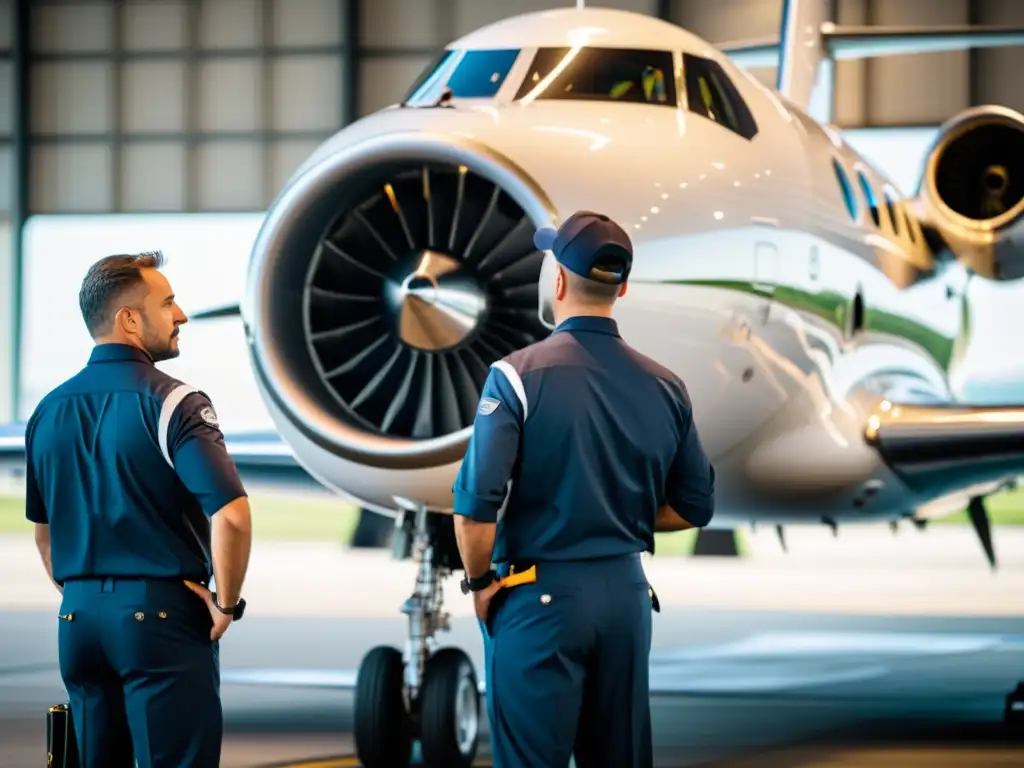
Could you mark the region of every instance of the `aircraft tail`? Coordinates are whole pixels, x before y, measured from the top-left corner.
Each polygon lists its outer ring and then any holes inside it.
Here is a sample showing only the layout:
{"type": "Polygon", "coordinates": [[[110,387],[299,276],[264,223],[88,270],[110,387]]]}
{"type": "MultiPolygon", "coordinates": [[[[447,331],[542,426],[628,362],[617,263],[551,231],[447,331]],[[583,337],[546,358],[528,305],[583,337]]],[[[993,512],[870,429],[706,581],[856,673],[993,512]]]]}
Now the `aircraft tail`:
{"type": "Polygon", "coordinates": [[[827,60],[853,60],[883,56],[960,51],[974,48],[1003,47],[1024,45],[1024,28],[987,25],[901,26],[840,26],[827,19],[829,0],[784,0],[779,37],[722,44],[718,47],[741,67],[778,66],[777,90],[791,101],[805,109],[809,108],[822,63],[827,60]]]}
{"type": "Polygon", "coordinates": [[[826,56],[822,31],[827,19],[827,0],[785,0],[781,20],[776,89],[791,101],[808,110],[822,61],[826,56]]]}

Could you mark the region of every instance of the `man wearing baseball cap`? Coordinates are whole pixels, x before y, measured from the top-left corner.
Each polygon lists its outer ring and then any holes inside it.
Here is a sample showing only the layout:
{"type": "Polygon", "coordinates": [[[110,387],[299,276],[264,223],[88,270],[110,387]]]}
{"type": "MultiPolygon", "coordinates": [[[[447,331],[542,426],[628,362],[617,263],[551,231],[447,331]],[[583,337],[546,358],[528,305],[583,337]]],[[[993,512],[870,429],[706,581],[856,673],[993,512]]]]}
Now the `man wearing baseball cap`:
{"type": "Polygon", "coordinates": [[[686,388],[676,375],[628,346],[611,315],[616,300],[625,294],[633,262],[633,245],[624,230],[605,215],[579,210],[557,228],[540,228],[533,244],[555,256],[553,334],[492,364],[479,404],[472,437],[453,489],[456,535],[466,573],[462,591],[471,593],[485,634],[487,703],[495,768],[565,766],[573,754],[580,766],[653,766],[648,682],[652,610],[659,609],[639,556],[654,549],[654,532],[706,526],[713,515],[714,471],[701,445],[686,388]]]}

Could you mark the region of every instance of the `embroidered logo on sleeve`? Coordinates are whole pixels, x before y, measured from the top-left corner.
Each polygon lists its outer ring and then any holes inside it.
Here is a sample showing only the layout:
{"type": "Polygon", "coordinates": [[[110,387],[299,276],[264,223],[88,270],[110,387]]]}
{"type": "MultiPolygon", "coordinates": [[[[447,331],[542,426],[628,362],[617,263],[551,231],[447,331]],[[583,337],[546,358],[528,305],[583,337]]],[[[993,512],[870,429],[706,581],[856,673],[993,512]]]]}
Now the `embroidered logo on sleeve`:
{"type": "Polygon", "coordinates": [[[216,413],[212,406],[206,406],[201,409],[199,414],[203,421],[209,425],[214,427],[218,427],[218,421],[216,413]]]}
{"type": "Polygon", "coordinates": [[[481,398],[481,400],[478,411],[481,415],[489,415],[495,411],[500,405],[500,401],[496,399],[488,397],[481,398]]]}

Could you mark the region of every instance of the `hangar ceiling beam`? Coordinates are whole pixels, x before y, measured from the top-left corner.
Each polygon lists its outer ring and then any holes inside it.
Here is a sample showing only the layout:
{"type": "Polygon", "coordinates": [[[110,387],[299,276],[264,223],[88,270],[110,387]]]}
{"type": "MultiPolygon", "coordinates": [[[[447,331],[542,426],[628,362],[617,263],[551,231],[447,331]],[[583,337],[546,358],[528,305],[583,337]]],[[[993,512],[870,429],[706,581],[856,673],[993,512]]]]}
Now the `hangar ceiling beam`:
{"type": "MultiPolygon", "coordinates": [[[[279,85],[274,81],[271,55],[275,7],[274,0],[260,0],[259,39],[258,55],[259,79],[261,84],[259,124],[264,131],[274,124],[274,113],[275,91],[279,85]]],[[[274,181],[274,163],[275,159],[272,144],[266,140],[256,140],[259,148],[261,170],[260,177],[262,188],[262,199],[269,202],[274,199],[276,192],[274,181]]]]}
{"type": "Polygon", "coordinates": [[[110,123],[112,134],[110,140],[110,206],[112,211],[119,212],[124,209],[123,180],[123,158],[122,139],[123,131],[122,106],[125,87],[124,67],[119,55],[123,48],[124,0],[113,0],[112,5],[113,19],[111,33],[111,51],[114,60],[111,65],[112,69],[112,85],[110,93],[110,123]]]}
{"type": "Polygon", "coordinates": [[[29,63],[31,24],[30,11],[33,0],[15,0],[12,6],[13,17],[11,26],[12,64],[13,85],[12,90],[12,191],[10,224],[13,271],[11,290],[13,298],[10,314],[12,332],[9,380],[12,416],[21,417],[19,396],[21,375],[23,267],[24,243],[23,230],[29,211],[30,128],[31,102],[29,63]]]}
{"type": "MultiPolygon", "coordinates": [[[[972,106],[978,104],[981,90],[980,81],[980,49],[971,48],[968,52],[968,104],[972,106]]],[[[981,2],[969,2],[967,8],[967,23],[971,25],[983,24],[981,2]]]]}
{"type": "Polygon", "coordinates": [[[361,43],[362,0],[339,0],[341,6],[340,17],[342,21],[341,26],[342,72],[343,81],[341,126],[354,122],[359,116],[361,77],[361,70],[363,59],[363,49],[361,43]]]}
{"type": "MultiPolygon", "coordinates": [[[[185,8],[185,84],[183,126],[188,135],[194,135],[198,132],[199,118],[200,74],[199,67],[200,10],[198,2],[187,2],[185,8]]],[[[184,146],[185,168],[183,183],[183,210],[188,211],[197,211],[200,196],[199,179],[198,141],[184,146]]],[[[181,55],[174,51],[175,56],[181,55]]]]}

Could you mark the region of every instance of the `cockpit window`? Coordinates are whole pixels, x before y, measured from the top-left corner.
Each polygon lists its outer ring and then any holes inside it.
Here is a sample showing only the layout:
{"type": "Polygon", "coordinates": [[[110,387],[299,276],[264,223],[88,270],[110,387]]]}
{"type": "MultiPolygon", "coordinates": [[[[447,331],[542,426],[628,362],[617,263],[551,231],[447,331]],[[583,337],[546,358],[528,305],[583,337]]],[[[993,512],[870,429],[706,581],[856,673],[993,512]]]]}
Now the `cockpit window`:
{"type": "Polygon", "coordinates": [[[443,74],[452,59],[456,55],[456,51],[450,50],[442,50],[434,56],[410,87],[403,98],[403,102],[414,100],[430,90],[435,83],[439,75],[443,74]]]}
{"type": "Polygon", "coordinates": [[[543,48],[538,50],[516,98],[529,99],[616,101],[677,107],[677,98],[674,77],[673,54],[667,51],[601,48],[543,48]]]}
{"type": "Polygon", "coordinates": [[[756,121],[733,83],[720,65],[713,60],[683,53],[683,66],[689,110],[716,122],[749,140],[758,132],[756,121]]]}
{"type": "Polygon", "coordinates": [[[450,89],[454,98],[491,98],[497,94],[519,54],[519,49],[488,50],[447,51],[434,62],[433,66],[427,68],[410,91],[405,101],[414,102],[428,96],[440,96],[443,87],[450,89]]]}
{"type": "Polygon", "coordinates": [[[506,49],[504,50],[473,50],[467,51],[455,68],[445,85],[452,90],[453,98],[492,98],[500,88],[519,54],[519,49],[506,49]]]}

